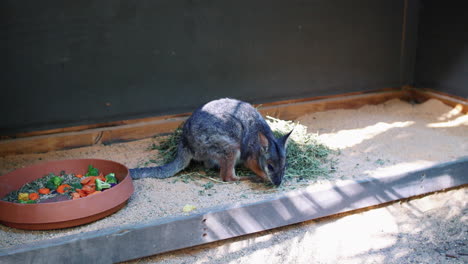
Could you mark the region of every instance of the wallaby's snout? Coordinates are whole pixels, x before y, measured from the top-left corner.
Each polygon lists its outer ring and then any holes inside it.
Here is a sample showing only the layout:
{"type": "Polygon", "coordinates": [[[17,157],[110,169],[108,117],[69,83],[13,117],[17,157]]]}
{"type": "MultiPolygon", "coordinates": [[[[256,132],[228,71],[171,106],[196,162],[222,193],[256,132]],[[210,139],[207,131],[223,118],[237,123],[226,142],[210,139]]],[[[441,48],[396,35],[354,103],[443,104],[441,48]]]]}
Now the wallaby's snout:
{"type": "Polygon", "coordinates": [[[260,155],[259,160],[260,166],[265,174],[272,183],[276,186],[281,185],[285,173],[286,165],[286,152],[288,139],[292,131],[287,134],[279,138],[266,138],[263,134],[259,134],[259,141],[263,148],[262,154],[260,155]]]}
{"type": "Polygon", "coordinates": [[[275,175],[274,177],[270,178],[272,182],[275,186],[280,186],[282,182],[284,176],[284,172],[283,171],[282,175],[275,175]]]}

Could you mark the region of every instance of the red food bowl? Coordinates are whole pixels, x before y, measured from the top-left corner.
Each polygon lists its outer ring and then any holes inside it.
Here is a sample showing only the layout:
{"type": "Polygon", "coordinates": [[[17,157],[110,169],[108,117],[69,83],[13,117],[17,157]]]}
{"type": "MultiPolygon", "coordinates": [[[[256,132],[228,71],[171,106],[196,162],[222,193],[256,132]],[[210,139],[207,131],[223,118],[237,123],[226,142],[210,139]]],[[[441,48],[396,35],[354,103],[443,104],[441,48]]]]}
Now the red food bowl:
{"type": "Polygon", "coordinates": [[[113,161],[96,159],[74,159],[70,160],[65,160],[46,162],[15,170],[0,177],[0,198],[2,198],[12,191],[17,190],[27,183],[42,177],[50,173],[59,174],[62,170],[67,173],[86,174],[89,165],[99,169],[104,175],[113,172],[118,180],[119,183],[113,187],[103,192],[74,200],[69,200],[56,202],[32,204],[25,204],[9,202],[0,200],[0,223],[15,228],[33,230],[44,230],[66,228],[80,225],[92,222],[110,215],[124,207],[134,190],[133,184],[127,167],[119,163],[113,161]]]}

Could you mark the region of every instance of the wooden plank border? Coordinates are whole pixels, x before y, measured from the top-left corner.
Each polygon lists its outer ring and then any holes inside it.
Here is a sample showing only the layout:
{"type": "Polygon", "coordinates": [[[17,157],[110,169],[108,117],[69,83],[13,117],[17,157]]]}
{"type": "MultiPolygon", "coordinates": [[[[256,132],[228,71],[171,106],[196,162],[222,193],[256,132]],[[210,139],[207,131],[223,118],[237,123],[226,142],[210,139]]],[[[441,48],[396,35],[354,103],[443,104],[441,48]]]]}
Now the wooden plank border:
{"type": "Polygon", "coordinates": [[[179,118],[163,119],[154,121],[131,124],[113,127],[109,127],[89,129],[83,131],[73,132],[66,132],[49,135],[44,135],[21,138],[2,140],[0,142],[0,156],[31,153],[42,153],[57,150],[74,148],[86,146],[91,146],[97,144],[109,144],[114,142],[135,140],[150,137],[158,134],[167,133],[174,130],[184,121],[186,117],[177,117],[179,118]]]}
{"type": "MultiPolygon", "coordinates": [[[[157,121],[168,120],[181,117],[187,117],[191,113],[180,113],[182,114],[170,115],[158,116],[126,120],[122,120],[110,122],[91,124],[76,126],[67,127],[45,130],[18,133],[11,135],[1,135],[0,138],[1,140],[47,135],[62,133],[67,132],[77,132],[91,129],[100,128],[106,128],[142,123],[149,123],[157,121]]],[[[344,98],[356,95],[374,93],[394,91],[399,90],[398,88],[387,88],[383,89],[373,90],[365,92],[357,92],[334,95],[305,98],[279,101],[264,104],[264,106],[271,106],[298,103],[300,102],[313,101],[325,99],[335,99],[344,98]]]]}
{"type": "Polygon", "coordinates": [[[314,219],[388,203],[450,188],[468,186],[468,156],[458,160],[407,173],[379,178],[371,178],[359,181],[345,181],[320,187],[290,192],[276,198],[246,205],[212,209],[190,216],[159,220],[146,224],[137,224],[124,226],[21,245],[9,248],[0,249],[0,263],[112,263],[129,260],[199,245],[280,227],[314,219]]]}
{"type": "MultiPolygon", "coordinates": [[[[176,128],[188,117],[190,113],[185,113],[177,115],[162,116],[100,124],[26,133],[15,135],[19,138],[0,140],[0,156],[31,153],[41,153],[50,151],[102,144],[110,144],[116,142],[128,141],[146,138],[159,134],[169,133],[176,128]]],[[[398,98],[403,100],[421,102],[433,98],[440,100],[448,105],[461,109],[464,113],[468,113],[468,99],[454,96],[428,89],[418,89],[408,86],[400,88],[394,88],[329,96],[317,97],[274,102],[258,106],[260,113],[282,119],[291,120],[308,113],[337,109],[353,109],[372,104],[379,104],[392,99],[398,98]]]]}
{"type": "MultiPolygon", "coordinates": [[[[116,142],[128,141],[146,138],[159,134],[167,133],[172,131],[176,128],[188,117],[190,113],[176,115],[164,116],[141,119],[123,121],[104,124],[100,124],[26,133],[16,135],[18,138],[0,140],[0,156],[31,153],[40,153],[57,150],[88,146],[96,144],[110,144],[116,142]]],[[[259,110],[262,114],[284,119],[294,119],[304,114],[318,111],[322,111],[334,109],[346,109],[357,108],[369,104],[378,104],[394,98],[408,98],[409,93],[400,89],[384,89],[367,92],[360,92],[330,96],[299,99],[276,102],[260,105],[259,110]]]]}
{"type": "Polygon", "coordinates": [[[436,99],[442,101],[443,103],[458,109],[464,113],[468,113],[468,99],[466,98],[456,96],[430,89],[416,88],[411,87],[406,90],[410,93],[411,98],[418,102],[423,102],[430,99],[436,99]]]}

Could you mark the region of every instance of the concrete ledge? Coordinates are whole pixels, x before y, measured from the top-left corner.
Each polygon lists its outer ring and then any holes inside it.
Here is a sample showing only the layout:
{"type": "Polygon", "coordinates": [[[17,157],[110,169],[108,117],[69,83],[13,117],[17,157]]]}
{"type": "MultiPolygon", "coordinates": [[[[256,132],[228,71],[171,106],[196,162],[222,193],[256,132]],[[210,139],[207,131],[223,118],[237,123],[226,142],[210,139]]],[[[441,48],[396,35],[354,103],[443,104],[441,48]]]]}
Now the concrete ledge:
{"type": "Polygon", "coordinates": [[[124,226],[48,240],[0,249],[0,263],[111,263],[128,260],[208,243],[275,228],[336,214],[377,205],[455,187],[468,186],[468,156],[454,161],[445,163],[412,172],[379,178],[374,178],[358,181],[345,181],[288,193],[272,199],[246,205],[215,208],[196,214],[182,217],[162,219],[146,224],[124,226]]]}

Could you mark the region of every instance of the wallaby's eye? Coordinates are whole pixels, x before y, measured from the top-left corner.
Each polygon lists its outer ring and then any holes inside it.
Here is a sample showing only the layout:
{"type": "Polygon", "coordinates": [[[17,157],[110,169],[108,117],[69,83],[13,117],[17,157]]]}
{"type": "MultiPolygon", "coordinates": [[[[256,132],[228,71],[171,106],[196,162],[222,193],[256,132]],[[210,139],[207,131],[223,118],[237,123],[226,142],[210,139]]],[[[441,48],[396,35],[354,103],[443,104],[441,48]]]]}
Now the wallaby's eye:
{"type": "Polygon", "coordinates": [[[273,168],[272,164],[268,164],[268,170],[270,171],[274,171],[274,166],[273,168]]]}

